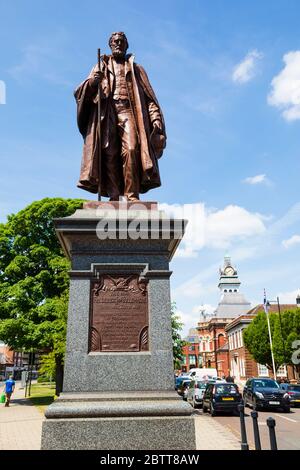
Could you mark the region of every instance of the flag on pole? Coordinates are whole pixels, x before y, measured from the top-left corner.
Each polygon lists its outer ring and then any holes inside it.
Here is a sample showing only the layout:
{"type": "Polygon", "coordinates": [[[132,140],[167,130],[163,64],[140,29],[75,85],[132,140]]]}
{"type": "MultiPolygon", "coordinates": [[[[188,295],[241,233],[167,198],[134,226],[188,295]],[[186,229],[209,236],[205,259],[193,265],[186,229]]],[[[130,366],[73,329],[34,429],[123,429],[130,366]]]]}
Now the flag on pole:
{"type": "Polygon", "coordinates": [[[269,311],[270,304],[267,300],[266,295],[266,291],[264,288],[264,310],[267,315],[268,315],[269,311]]]}

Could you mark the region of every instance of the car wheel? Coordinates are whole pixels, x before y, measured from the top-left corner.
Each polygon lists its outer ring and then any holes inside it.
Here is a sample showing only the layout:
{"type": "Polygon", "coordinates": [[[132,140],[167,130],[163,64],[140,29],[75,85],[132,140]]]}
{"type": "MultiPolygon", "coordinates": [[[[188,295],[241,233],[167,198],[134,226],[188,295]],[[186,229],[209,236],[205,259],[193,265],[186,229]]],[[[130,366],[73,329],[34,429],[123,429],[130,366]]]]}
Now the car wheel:
{"type": "Polygon", "coordinates": [[[192,405],[194,409],[198,408],[198,404],[196,404],[194,400],[193,401],[192,405]]]}
{"type": "Polygon", "coordinates": [[[216,412],[214,408],[212,402],[210,405],[210,413],[212,417],[216,416],[216,412]]]}
{"type": "Polygon", "coordinates": [[[285,406],[284,408],[283,406],[283,411],[286,413],[290,413],[290,407],[289,406],[285,406]]]}
{"type": "Polygon", "coordinates": [[[245,396],[243,400],[244,404],[245,407],[249,407],[249,405],[247,401],[246,396],[245,396]]]}
{"type": "Polygon", "coordinates": [[[207,407],[203,404],[202,410],[203,408],[203,413],[207,413],[207,407]]]}

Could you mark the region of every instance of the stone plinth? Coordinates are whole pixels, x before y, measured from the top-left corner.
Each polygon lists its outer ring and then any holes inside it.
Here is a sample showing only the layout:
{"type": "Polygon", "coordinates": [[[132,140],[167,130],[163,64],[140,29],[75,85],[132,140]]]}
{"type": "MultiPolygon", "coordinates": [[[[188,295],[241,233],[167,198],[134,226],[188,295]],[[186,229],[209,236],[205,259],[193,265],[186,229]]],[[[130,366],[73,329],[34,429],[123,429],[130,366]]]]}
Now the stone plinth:
{"type": "Polygon", "coordinates": [[[118,204],[90,202],[71,216],[54,221],[58,237],[66,255],[71,260],[70,289],[64,383],[62,395],[47,410],[42,436],[42,449],[195,449],[194,421],[191,415],[192,408],[180,398],[174,389],[170,293],[170,276],[169,263],[184,232],[185,220],[169,220],[163,212],[158,210],[156,203],[118,204]]]}

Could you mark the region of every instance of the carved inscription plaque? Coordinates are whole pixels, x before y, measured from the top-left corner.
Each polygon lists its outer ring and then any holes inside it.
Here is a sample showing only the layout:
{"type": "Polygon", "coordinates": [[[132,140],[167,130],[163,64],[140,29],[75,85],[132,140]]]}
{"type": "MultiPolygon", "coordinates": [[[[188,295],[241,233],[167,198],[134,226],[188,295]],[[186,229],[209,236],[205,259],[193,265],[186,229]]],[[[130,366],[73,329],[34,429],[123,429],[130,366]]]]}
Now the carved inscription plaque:
{"type": "Polygon", "coordinates": [[[148,350],[148,305],[147,282],[145,279],[141,279],[138,275],[117,275],[102,275],[99,280],[91,282],[91,316],[90,339],[90,351],[144,351],[148,350]]]}

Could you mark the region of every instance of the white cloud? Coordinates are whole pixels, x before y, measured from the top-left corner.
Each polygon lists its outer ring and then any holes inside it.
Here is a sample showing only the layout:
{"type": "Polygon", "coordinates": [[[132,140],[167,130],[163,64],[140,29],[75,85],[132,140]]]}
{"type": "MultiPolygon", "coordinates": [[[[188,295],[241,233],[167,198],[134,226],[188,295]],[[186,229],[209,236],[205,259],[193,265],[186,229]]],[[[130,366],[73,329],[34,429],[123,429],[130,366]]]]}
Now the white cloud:
{"type": "Polygon", "coordinates": [[[265,174],[262,174],[251,177],[248,177],[242,181],[247,184],[254,185],[259,184],[266,183],[269,181],[266,176],[265,174]]]}
{"type": "Polygon", "coordinates": [[[194,314],[189,312],[190,313],[185,312],[181,310],[176,310],[176,314],[180,317],[180,319],[183,324],[183,328],[181,334],[181,336],[185,336],[188,334],[188,330],[191,328],[195,328],[197,324],[198,319],[197,315],[194,314]]]}
{"type": "Polygon", "coordinates": [[[232,78],[233,81],[240,84],[248,82],[253,79],[256,74],[257,69],[258,61],[263,58],[263,54],[255,49],[249,52],[245,57],[242,62],[236,65],[233,71],[232,78]]]}
{"type": "Polygon", "coordinates": [[[297,297],[300,293],[300,287],[299,285],[299,289],[287,292],[282,292],[277,295],[281,304],[296,304],[296,299],[297,297]]]}
{"type": "Polygon", "coordinates": [[[223,249],[230,247],[232,242],[242,238],[247,238],[264,233],[266,229],[263,221],[264,217],[260,214],[256,213],[252,213],[239,206],[233,205],[229,205],[220,210],[207,208],[204,203],[197,203],[193,204],[177,205],[160,204],[160,208],[174,217],[188,220],[186,232],[177,255],[179,257],[197,257],[197,252],[204,248],[223,249]]]}
{"type": "Polygon", "coordinates": [[[300,235],[294,235],[290,238],[282,241],[282,245],[287,249],[291,247],[300,243],[300,235]]]}
{"type": "Polygon", "coordinates": [[[281,72],[276,76],[273,79],[271,83],[272,89],[268,96],[268,103],[272,106],[279,108],[282,112],[282,117],[288,121],[300,120],[300,50],[296,51],[292,51],[284,55],[283,60],[285,62],[285,66],[281,72]]]}

